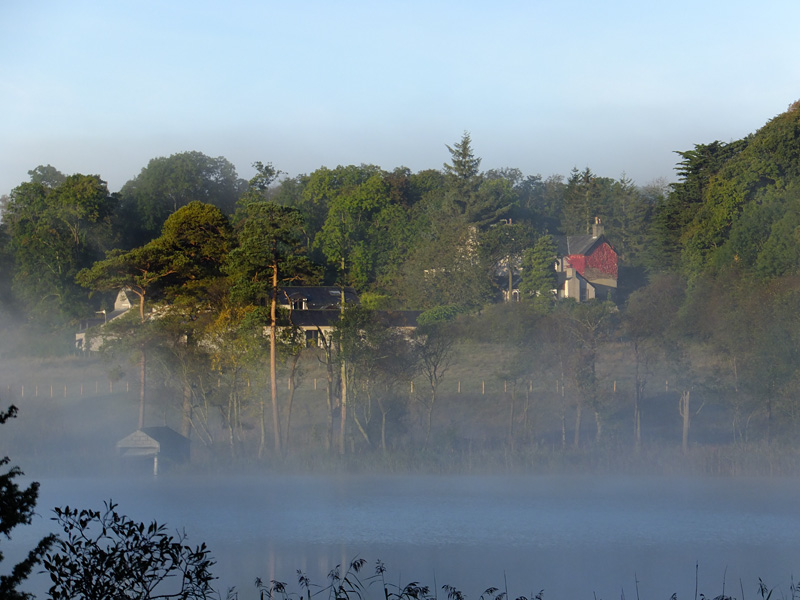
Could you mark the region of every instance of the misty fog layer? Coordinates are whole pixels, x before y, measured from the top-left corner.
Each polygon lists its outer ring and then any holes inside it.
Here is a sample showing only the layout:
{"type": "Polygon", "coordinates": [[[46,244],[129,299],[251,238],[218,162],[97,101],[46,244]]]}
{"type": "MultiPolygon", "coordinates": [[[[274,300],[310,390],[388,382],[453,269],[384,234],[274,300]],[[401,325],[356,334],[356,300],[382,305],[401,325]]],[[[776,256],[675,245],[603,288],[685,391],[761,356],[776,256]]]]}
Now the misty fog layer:
{"type": "MultiPolygon", "coordinates": [[[[403,584],[415,581],[431,586],[454,585],[474,599],[489,586],[504,587],[507,578],[510,597],[534,595],[544,588],[546,598],[618,597],[621,591],[634,598],[637,582],[642,598],[694,597],[695,565],[699,563],[699,591],[711,597],[721,594],[724,586],[738,597],[755,595],[759,576],[769,585],[787,589],[800,557],[800,513],[794,500],[800,487],[797,481],[579,478],[561,477],[271,477],[137,479],[45,479],[42,484],[39,506],[43,517],[14,539],[22,545],[48,530],[51,507],[68,505],[101,508],[103,499],[113,498],[127,515],[148,522],[154,519],[174,530],[186,529],[189,544],[207,543],[218,561],[215,571],[220,592],[235,585],[242,599],[255,598],[254,578],[283,580],[295,591],[298,568],[319,585],[325,585],[327,572],[360,556],[368,561],[365,576],[371,575],[377,558],[388,564],[390,581],[403,584]]],[[[30,582],[27,589],[42,593],[47,585],[40,574],[30,582]]]]}

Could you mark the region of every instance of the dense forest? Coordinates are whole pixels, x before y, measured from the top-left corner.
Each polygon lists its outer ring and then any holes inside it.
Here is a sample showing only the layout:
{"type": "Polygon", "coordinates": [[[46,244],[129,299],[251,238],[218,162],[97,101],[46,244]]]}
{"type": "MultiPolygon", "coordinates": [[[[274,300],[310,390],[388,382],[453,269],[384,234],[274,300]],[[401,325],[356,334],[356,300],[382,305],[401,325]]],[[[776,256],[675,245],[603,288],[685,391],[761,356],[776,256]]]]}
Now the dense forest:
{"type": "Polygon", "coordinates": [[[727,143],[717,141],[678,152],[677,183],[641,185],[577,169],[565,176],[526,175],[514,167],[484,171],[468,133],[447,149],[450,159],[441,169],[388,171],[369,164],[336,166],[289,178],[270,163],[255,162],[256,176],[245,182],[229,161],[192,151],[154,159],[114,194],[99,175],[65,175],[50,165],[37,167],[3,200],[0,230],[0,302],[6,340],[20,340],[2,351],[16,355],[70,354],[79,320],[112,308],[117,291],[126,287],[140,301],[137,309],[103,328],[102,356],[138,368],[141,427],[146,401],[170,406],[170,424],[217,454],[252,459],[286,457],[293,437],[324,454],[496,451],[503,455],[584,452],[610,447],[641,451],[664,443],[684,454],[710,448],[742,453],[795,452],[800,410],[800,104],[796,104],[749,137],[727,143]],[[598,217],[620,258],[618,295],[580,303],[553,297],[556,235],[585,234],[598,217]],[[275,304],[283,285],[352,286],[362,303],[343,310],[333,336],[318,347],[308,347],[275,304]],[[292,423],[292,409],[304,370],[318,372],[326,390],[318,407],[292,423]],[[460,378],[502,382],[501,391],[458,400],[444,381],[460,378]],[[397,310],[420,311],[417,329],[408,335],[388,327],[380,315],[397,310]],[[504,280],[497,276],[501,264],[517,270],[521,301],[503,303],[504,280]],[[660,425],[647,427],[646,410],[660,425]],[[453,418],[466,405],[472,414],[453,418]],[[277,390],[279,377],[291,381],[277,390]]]}

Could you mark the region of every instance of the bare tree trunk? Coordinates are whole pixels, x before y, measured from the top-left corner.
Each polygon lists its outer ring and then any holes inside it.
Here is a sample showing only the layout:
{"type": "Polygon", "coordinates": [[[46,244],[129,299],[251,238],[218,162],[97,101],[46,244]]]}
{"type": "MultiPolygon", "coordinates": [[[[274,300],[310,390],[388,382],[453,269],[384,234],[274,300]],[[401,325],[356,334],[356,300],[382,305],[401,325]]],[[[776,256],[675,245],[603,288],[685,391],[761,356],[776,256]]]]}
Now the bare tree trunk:
{"type": "Polygon", "coordinates": [[[334,386],[335,380],[333,366],[332,348],[331,341],[323,336],[325,335],[320,330],[319,334],[323,341],[326,360],[326,384],[327,418],[326,450],[332,453],[334,446],[333,442],[334,438],[334,412],[336,407],[334,400],[334,386]]]}
{"type": "Polygon", "coordinates": [[[345,454],[346,422],[347,424],[347,383],[346,364],[342,358],[340,381],[340,421],[339,440],[338,444],[339,448],[339,454],[345,454]]]}
{"type": "Polygon", "coordinates": [[[386,453],[387,450],[386,445],[386,417],[387,413],[382,411],[381,430],[381,448],[383,453],[386,453]]]}
{"type": "MultiPolygon", "coordinates": [[[[346,365],[344,357],[341,357],[341,395],[340,399],[341,403],[340,420],[339,445],[339,454],[343,455],[345,452],[345,446],[347,415],[347,388],[346,365]]],[[[340,287],[340,312],[343,316],[345,309],[345,296],[344,283],[340,287]]],[[[341,263],[342,272],[344,274],[345,262],[343,257],[341,263]]]]}
{"type": "Polygon", "coordinates": [[[507,302],[513,302],[513,277],[511,261],[512,261],[512,257],[508,255],[507,261],[508,259],[508,293],[507,302]]]}
{"type": "Polygon", "coordinates": [[[515,392],[513,389],[510,395],[509,419],[508,426],[507,442],[509,450],[512,452],[514,451],[514,429],[513,429],[515,414],[515,392]]]}
{"type": "Polygon", "coordinates": [[[262,458],[266,448],[266,401],[262,393],[259,403],[260,413],[260,441],[259,445],[258,458],[262,458]]]}
{"type": "Polygon", "coordinates": [[[239,369],[235,367],[232,371],[228,394],[229,400],[229,416],[232,439],[232,444],[236,455],[240,450],[239,445],[242,439],[241,404],[241,399],[239,394],[238,379],[239,369]]]}
{"type": "Polygon", "coordinates": [[[432,427],[432,413],[433,411],[435,394],[434,394],[429,405],[428,404],[427,408],[426,430],[424,443],[423,450],[427,449],[430,440],[430,436],[432,427]]]}
{"type": "Polygon", "coordinates": [[[229,395],[228,402],[226,419],[228,428],[229,438],[229,444],[232,458],[236,458],[236,450],[234,426],[233,405],[233,400],[232,395],[229,395]]]}
{"type": "Polygon", "coordinates": [[[381,439],[380,446],[383,453],[386,454],[387,450],[386,441],[386,426],[387,416],[390,411],[384,404],[379,393],[377,400],[378,405],[381,412],[381,439]]]}
{"type": "MultiPolygon", "coordinates": [[[[361,421],[361,420],[358,416],[357,411],[354,411],[353,418],[354,423],[355,423],[358,430],[366,442],[368,446],[372,447],[372,443],[368,433],[366,430],[365,426],[361,421]]],[[[367,423],[368,426],[368,420],[367,423]]]]}
{"type": "Polygon", "coordinates": [[[278,290],[278,270],[277,265],[273,265],[272,270],[272,295],[270,309],[270,381],[272,412],[273,426],[274,448],[276,455],[280,455],[281,451],[281,431],[278,407],[277,384],[277,318],[276,314],[278,290]]]}
{"type": "Polygon", "coordinates": [[[333,350],[331,341],[319,327],[317,327],[318,338],[317,343],[321,343],[325,354],[326,392],[325,396],[327,405],[326,422],[325,448],[327,452],[332,452],[334,448],[334,419],[336,407],[334,400],[335,381],[333,363],[333,350]]]}
{"type": "Polygon", "coordinates": [[[771,445],[771,439],[772,417],[772,401],[771,396],[767,400],[767,425],[766,436],[767,446],[771,445]]]}
{"type": "Polygon", "coordinates": [[[295,394],[297,365],[299,360],[300,354],[298,351],[293,357],[291,362],[289,378],[290,391],[287,406],[287,416],[285,432],[286,432],[284,444],[284,454],[288,456],[290,441],[290,433],[292,410],[294,396],[295,394]]]}
{"type": "Polygon", "coordinates": [[[681,393],[679,401],[679,413],[682,418],[682,450],[684,454],[688,452],[688,437],[690,425],[690,390],[686,390],[681,393]]]}
{"type": "Polygon", "coordinates": [[[641,433],[640,410],[640,403],[643,395],[644,383],[641,377],[640,372],[641,356],[638,342],[634,341],[635,374],[634,407],[634,444],[636,452],[639,452],[641,448],[641,433]]]}
{"type": "Polygon", "coordinates": [[[144,426],[146,397],[146,352],[143,345],[142,348],[140,358],[140,391],[139,414],[139,418],[138,429],[142,429],[144,426]]]}
{"type": "Polygon", "coordinates": [[[582,405],[580,401],[579,401],[576,406],[575,431],[574,432],[573,447],[577,449],[580,444],[580,433],[582,418],[582,405]]]}
{"type": "Polygon", "coordinates": [[[183,387],[182,417],[181,426],[181,434],[186,437],[189,437],[191,431],[193,414],[192,399],[192,391],[191,384],[185,379],[183,387]]]}
{"type": "Polygon", "coordinates": [[[430,382],[431,394],[429,402],[426,407],[427,411],[426,418],[426,422],[425,437],[423,446],[423,450],[427,449],[429,443],[432,426],[432,415],[437,397],[438,382],[431,378],[430,382]]]}
{"type": "Polygon", "coordinates": [[[535,438],[530,416],[531,401],[530,394],[530,389],[526,387],[525,401],[523,409],[523,430],[524,438],[527,443],[533,443],[535,438]]]}
{"type": "Polygon", "coordinates": [[[603,422],[602,417],[599,411],[595,409],[594,413],[596,426],[596,437],[595,442],[600,442],[602,438],[603,428],[603,422]]]}

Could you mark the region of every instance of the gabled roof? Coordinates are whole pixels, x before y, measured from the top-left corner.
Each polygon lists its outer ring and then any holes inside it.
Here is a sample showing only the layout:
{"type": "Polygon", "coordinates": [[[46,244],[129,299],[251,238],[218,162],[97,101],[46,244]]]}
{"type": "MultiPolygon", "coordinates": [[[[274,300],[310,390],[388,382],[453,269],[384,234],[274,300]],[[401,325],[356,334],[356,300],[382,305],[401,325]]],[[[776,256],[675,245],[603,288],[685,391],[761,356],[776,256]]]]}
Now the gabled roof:
{"type": "Polygon", "coordinates": [[[603,234],[597,237],[590,235],[554,236],[557,246],[557,253],[559,256],[582,255],[588,255],[593,248],[603,243],[607,243],[613,248],[603,234]]]}
{"type": "Polygon", "coordinates": [[[188,459],[190,440],[169,427],[146,427],[136,431],[117,442],[116,447],[120,455],[124,457],[145,457],[163,454],[176,460],[184,460],[188,459]]]}
{"type": "Polygon", "coordinates": [[[136,301],[132,301],[130,296],[131,292],[127,289],[123,288],[118,293],[115,300],[113,310],[106,313],[106,322],[113,320],[129,312],[136,303],[136,301]]]}

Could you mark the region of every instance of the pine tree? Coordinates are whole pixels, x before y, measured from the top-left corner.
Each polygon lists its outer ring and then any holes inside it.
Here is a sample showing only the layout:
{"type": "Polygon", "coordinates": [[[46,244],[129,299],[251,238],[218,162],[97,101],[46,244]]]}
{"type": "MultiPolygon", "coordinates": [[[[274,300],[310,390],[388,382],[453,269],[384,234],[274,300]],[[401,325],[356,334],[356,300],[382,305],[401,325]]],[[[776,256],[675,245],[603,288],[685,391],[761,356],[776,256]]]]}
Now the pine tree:
{"type": "Polygon", "coordinates": [[[481,162],[481,158],[475,157],[471,145],[471,138],[469,133],[465,131],[460,141],[451,146],[446,146],[451,155],[451,164],[445,163],[443,169],[451,191],[453,195],[453,202],[460,214],[464,214],[471,202],[472,197],[477,191],[481,182],[479,167],[481,162]]]}

